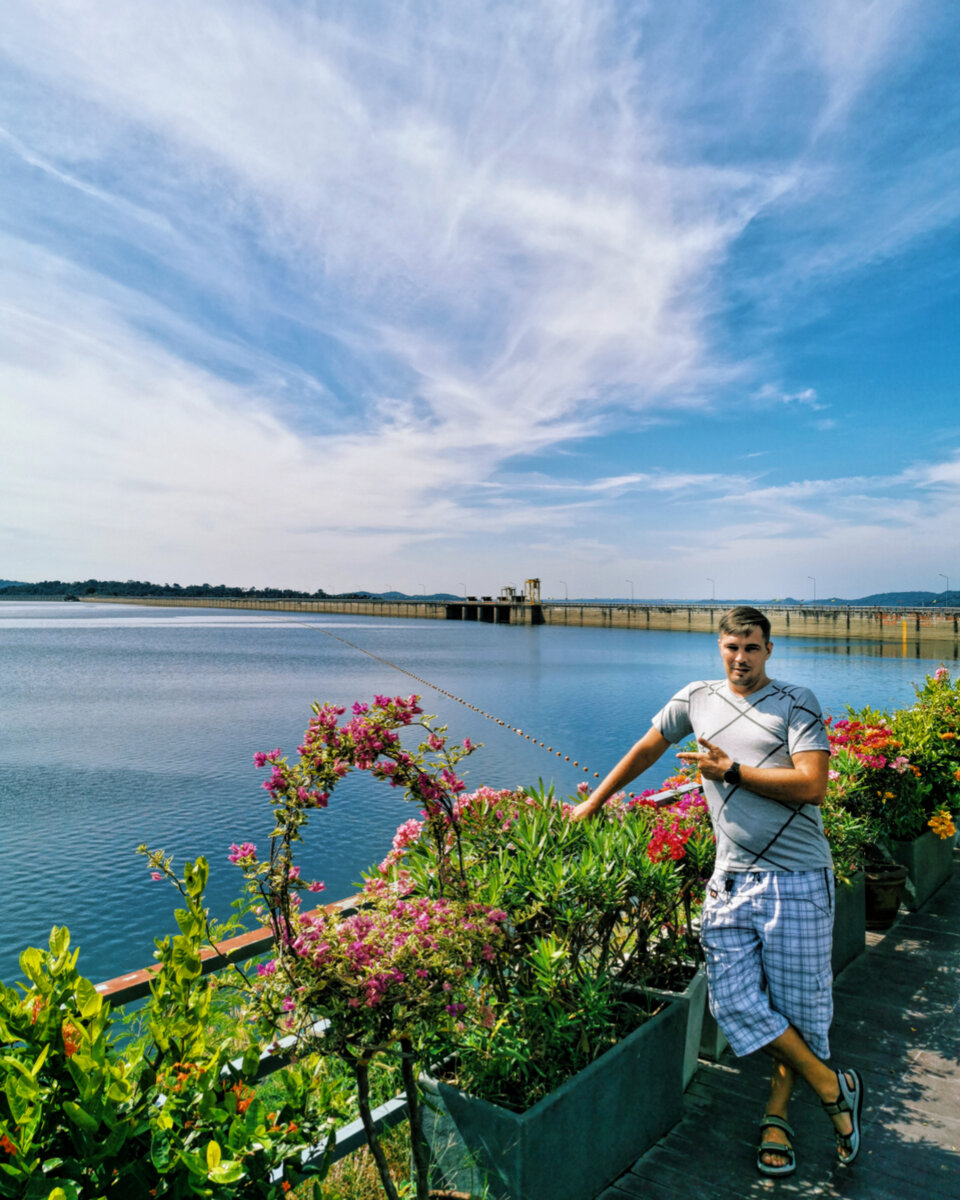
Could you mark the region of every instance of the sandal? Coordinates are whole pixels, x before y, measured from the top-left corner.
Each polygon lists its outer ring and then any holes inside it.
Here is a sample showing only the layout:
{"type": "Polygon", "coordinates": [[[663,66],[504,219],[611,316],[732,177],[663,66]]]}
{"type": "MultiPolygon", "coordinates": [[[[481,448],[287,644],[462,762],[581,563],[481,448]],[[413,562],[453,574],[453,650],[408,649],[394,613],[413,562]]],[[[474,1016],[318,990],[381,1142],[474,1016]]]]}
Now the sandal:
{"type": "Polygon", "coordinates": [[[767,1114],[762,1117],[759,1123],[761,1134],[761,1141],[758,1147],[756,1163],[757,1169],[762,1175],[779,1177],[792,1174],[796,1168],[795,1152],[792,1145],[762,1139],[762,1131],[769,1126],[783,1130],[792,1140],[794,1132],[786,1120],[778,1116],[767,1114]],[[787,1162],[777,1165],[764,1161],[764,1154],[774,1154],[786,1158],[787,1162]]]}
{"type": "Polygon", "coordinates": [[[844,1113],[851,1114],[852,1130],[847,1135],[836,1130],[837,1158],[840,1165],[849,1165],[856,1159],[861,1147],[861,1120],[865,1090],[861,1076],[854,1068],[846,1072],[836,1071],[839,1087],[839,1095],[835,1102],[820,1101],[824,1111],[831,1117],[844,1113]],[[852,1086],[847,1083],[847,1074],[854,1080],[852,1086]]]}

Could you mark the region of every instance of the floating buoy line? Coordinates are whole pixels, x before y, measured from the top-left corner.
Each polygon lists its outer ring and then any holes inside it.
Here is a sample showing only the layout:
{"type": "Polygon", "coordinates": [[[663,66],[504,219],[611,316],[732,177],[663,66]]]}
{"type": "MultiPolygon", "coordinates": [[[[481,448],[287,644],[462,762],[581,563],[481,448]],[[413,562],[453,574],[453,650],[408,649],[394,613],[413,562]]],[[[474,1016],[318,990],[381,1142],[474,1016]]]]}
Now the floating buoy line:
{"type": "MultiPolygon", "coordinates": [[[[415,673],[340,636],[323,627],[307,622],[295,619],[291,621],[276,622],[286,624],[295,623],[322,633],[363,654],[407,676],[417,682],[464,706],[473,712],[510,731],[577,768],[589,775],[589,768],[542,741],[505,721],[415,673]]],[[[593,772],[593,779],[600,779],[599,772],[593,772]]]]}

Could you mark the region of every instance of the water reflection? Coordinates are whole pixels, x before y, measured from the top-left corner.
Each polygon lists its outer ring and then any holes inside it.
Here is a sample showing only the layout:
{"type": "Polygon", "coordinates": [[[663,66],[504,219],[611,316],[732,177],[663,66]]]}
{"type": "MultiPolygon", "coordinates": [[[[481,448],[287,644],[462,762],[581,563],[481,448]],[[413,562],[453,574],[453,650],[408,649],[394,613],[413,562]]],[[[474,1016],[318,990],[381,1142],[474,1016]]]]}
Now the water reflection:
{"type": "Polygon", "coordinates": [[[874,640],[845,640],[833,639],[824,642],[806,643],[799,639],[792,639],[791,650],[796,653],[895,659],[911,658],[929,661],[933,664],[960,660],[960,644],[954,644],[910,639],[906,642],[893,642],[874,640]]]}

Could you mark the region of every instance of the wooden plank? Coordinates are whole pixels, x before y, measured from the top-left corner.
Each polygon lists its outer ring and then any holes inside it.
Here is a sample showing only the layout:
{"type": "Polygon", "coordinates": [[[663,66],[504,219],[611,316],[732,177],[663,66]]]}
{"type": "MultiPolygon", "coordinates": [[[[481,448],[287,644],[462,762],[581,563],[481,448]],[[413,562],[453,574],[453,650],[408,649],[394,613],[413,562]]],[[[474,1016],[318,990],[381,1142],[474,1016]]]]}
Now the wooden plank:
{"type": "Polygon", "coordinates": [[[836,1017],[831,1038],[838,1062],[861,1070],[867,1087],[863,1153],[849,1170],[836,1164],[830,1125],[809,1088],[798,1090],[790,1108],[799,1165],[795,1175],[775,1180],[759,1176],[755,1169],[755,1127],[766,1096],[769,1060],[759,1054],[741,1060],[731,1056],[718,1063],[702,1063],[684,1099],[684,1115],[680,1123],[601,1196],[601,1200],[749,1200],[770,1195],[838,1200],[950,1200],[960,1195],[960,969],[960,879],[955,877],[931,902],[926,911],[904,917],[889,932],[868,934],[868,951],[847,969],[835,990],[836,1017]]]}

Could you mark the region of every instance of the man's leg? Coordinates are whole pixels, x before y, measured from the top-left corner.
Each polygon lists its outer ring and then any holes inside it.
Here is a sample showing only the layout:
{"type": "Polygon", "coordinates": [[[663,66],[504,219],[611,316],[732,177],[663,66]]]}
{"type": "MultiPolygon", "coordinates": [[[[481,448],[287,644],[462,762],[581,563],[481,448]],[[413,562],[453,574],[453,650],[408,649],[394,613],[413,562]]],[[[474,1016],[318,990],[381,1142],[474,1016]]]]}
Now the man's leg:
{"type": "MultiPolygon", "coordinates": [[[[792,1026],[763,1048],[791,1072],[803,1078],[823,1102],[832,1103],[838,1099],[840,1091],[836,1072],[814,1054],[806,1044],[800,1034],[792,1026]]],[[[851,1114],[844,1112],[831,1117],[838,1132],[844,1134],[850,1134],[853,1128],[851,1114]]],[[[848,1083],[852,1085],[853,1079],[846,1075],[848,1083]]]]}
{"type": "MultiPolygon", "coordinates": [[[[771,1076],[770,1090],[764,1114],[777,1116],[787,1120],[789,1102],[796,1078],[794,1070],[784,1061],[777,1059],[774,1064],[771,1076]]],[[[783,1129],[772,1126],[763,1130],[762,1140],[790,1146],[789,1136],[783,1129]]],[[[787,1156],[765,1151],[762,1158],[769,1166],[785,1166],[788,1161],[787,1156]]]]}

